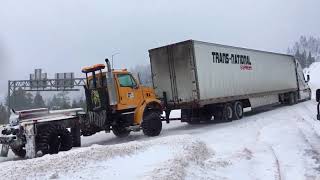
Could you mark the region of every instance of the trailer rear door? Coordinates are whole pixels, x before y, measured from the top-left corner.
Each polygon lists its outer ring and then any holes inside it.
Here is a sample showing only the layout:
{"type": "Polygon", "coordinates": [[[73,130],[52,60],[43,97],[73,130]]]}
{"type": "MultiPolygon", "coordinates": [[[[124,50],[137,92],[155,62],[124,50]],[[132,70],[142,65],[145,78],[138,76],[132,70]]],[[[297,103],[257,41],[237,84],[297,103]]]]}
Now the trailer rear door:
{"type": "Polygon", "coordinates": [[[156,49],[149,50],[149,53],[152,71],[153,83],[154,88],[158,97],[163,98],[163,92],[166,92],[169,103],[173,103],[177,104],[186,103],[192,102],[198,98],[197,84],[196,75],[196,70],[194,62],[193,49],[193,41],[186,41],[181,43],[180,43],[158,48],[156,49]]]}

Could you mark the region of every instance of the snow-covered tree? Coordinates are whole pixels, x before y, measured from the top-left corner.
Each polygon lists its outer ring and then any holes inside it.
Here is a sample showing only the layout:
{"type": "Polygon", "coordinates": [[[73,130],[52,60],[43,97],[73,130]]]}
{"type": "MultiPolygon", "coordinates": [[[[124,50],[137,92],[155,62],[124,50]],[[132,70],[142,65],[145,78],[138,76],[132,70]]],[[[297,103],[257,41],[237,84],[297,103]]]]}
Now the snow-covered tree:
{"type": "Polygon", "coordinates": [[[294,55],[298,59],[301,64],[303,68],[308,67],[314,62],[316,61],[320,61],[320,38],[318,38],[311,36],[307,38],[306,36],[301,36],[299,40],[296,42],[295,42],[293,46],[288,48],[288,53],[294,55]]]}

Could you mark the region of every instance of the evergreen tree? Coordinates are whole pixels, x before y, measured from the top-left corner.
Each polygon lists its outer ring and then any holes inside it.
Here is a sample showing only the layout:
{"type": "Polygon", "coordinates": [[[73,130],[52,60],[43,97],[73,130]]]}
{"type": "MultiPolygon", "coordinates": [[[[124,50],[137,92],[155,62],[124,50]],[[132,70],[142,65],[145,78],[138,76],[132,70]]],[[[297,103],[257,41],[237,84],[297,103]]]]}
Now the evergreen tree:
{"type": "Polygon", "coordinates": [[[69,94],[66,92],[61,92],[59,93],[58,94],[53,96],[53,97],[50,102],[49,100],[49,105],[50,109],[67,109],[71,108],[70,102],[70,98],[67,95],[69,94]]]}
{"type": "Polygon", "coordinates": [[[79,103],[74,99],[73,98],[72,104],[72,108],[79,108],[79,103]]]}
{"type": "Polygon", "coordinates": [[[290,54],[294,55],[296,58],[300,63],[302,67],[302,68],[306,68],[310,66],[313,62],[318,61],[320,61],[320,38],[316,38],[312,36],[308,37],[308,38],[305,36],[301,36],[297,42],[296,41],[292,47],[293,48],[288,48],[287,52],[290,54]]]}
{"type": "Polygon", "coordinates": [[[41,108],[46,107],[45,103],[42,96],[41,96],[39,92],[37,92],[34,98],[33,103],[34,108],[41,108]]]}
{"type": "Polygon", "coordinates": [[[310,50],[307,58],[308,66],[309,66],[313,63],[315,62],[315,58],[311,56],[313,55],[311,53],[310,50]]]}
{"type": "Polygon", "coordinates": [[[66,92],[60,92],[60,94],[59,92],[57,96],[58,98],[59,100],[60,98],[61,106],[60,104],[61,109],[67,109],[71,108],[70,102],[70,98],[68,97],[68,93],[66,92]]]}
{"type": "Polygon", "coordinates": [[[303,62],[303,66],[301,67],[305,68],[308,67],[307,57],[306,53],[307,54],[305,50],[304,50],[301,56],[301,61],[303,62]]]}
{"type": "Polygon", "coordinates": [[[78,101],[80,102],[78,103],[80,108],[83,108],[85,111],[87,107],[86,101],[82,98],[78,101]]]}
{"type": "Polygon", "coordinates": [[[8,112],[8,108],[1,103],[0,106],[0,124],[7,124],[9,120],[9,115],[10,115],[9,113],[11,112],[8,112]]]}
{"type": "MultiPolygon", "coordinates": [[[[25,91],[21,88],[17,89],[19,90],[14,91],[12,95],[10,97],[10,102],[11,108],[15,109],[16,110],[22,110],[29,109],[33,108],[33,95],[30,93],[25,91]]],[[[9,105],[9,98],[7,95],[6,101],[6,105],[9,105]]]]}
{"type": "Polygon", "coordinates": [[[72,108],[81,108],[85,110],[86,110],[86,103],[83,99],[83,98],[82,96],[79,100],[78,102],[76,99],[73,99],[72,104],[72,108]]]}

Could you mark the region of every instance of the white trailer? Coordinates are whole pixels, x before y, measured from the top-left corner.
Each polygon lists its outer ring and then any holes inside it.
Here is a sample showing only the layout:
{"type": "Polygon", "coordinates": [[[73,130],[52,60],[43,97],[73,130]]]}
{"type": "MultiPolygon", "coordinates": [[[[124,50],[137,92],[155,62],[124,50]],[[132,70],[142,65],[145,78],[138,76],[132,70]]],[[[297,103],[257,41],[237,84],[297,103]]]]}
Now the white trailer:
{"type": "Polygon", "coordinates": [[[149,50],[153,82],[154,88],[158,97],[163,99],[166,109],[168,115],[171,109],[182,109],[181,121],[186,121],[192,123],[212,119],[210,118],[225,120],[240,119],[243,115],[243,108],[250,107],[253,109],[263,106],[278,103],[293,104],[301,100],[311,99],[311,91],[303,74],[301,67],[294,57],[289,55],[235,47],[191,40],[186,41],[157,48],[149,50]]]}

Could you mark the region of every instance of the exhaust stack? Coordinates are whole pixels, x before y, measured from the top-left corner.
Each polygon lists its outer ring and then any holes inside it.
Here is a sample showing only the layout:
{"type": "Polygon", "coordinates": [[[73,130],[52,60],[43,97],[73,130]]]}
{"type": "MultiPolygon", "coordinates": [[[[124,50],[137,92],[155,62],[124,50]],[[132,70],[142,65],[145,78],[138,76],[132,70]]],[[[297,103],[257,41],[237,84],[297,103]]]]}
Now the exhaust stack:
{"type": "Polygon", "coordinates": [[[109,61],[107,57],[105,60],[107,67],[108,72],[111,72],[111,66],[109,61]]]}

